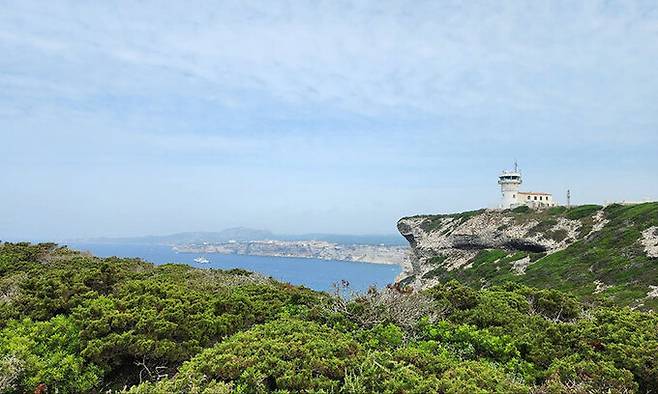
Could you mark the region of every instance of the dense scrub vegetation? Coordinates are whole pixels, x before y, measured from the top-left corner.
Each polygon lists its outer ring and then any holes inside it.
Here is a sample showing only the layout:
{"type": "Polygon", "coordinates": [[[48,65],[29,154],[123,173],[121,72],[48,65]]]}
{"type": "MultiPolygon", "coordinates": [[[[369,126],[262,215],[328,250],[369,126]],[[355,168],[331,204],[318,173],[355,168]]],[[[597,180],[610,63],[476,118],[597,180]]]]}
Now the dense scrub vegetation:
{"type": "Polygon", "coordinates": [[[397,288],[374,290],[347,298],[280,283],[245,271],[200,270],[180,265],[155,266],[135,259],[97,258],[51,244],[0,244],[0,393],[32,392],[42,383],[52,392],[69,393],[120,391],[135,393],[254,393],[277,392],[373,393],[641,393],[658,392],[658,317],[653,313],[618,307],[586,306],[571,294],[508,283],[479,291],[452,281],[417,294],[397,288]]]}

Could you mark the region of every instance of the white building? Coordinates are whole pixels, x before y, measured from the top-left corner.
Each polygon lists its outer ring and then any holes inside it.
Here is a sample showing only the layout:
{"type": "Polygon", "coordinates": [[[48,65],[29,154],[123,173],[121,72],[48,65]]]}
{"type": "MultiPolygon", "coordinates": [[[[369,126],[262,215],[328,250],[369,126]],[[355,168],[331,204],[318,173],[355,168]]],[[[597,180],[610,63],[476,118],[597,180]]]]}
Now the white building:
{"type": "Polygon", "coordinates": [[[541,209],[539,208],[553,207],[557,205],[553,199],[552,193],[538,192],[519,192],[517,195],[517,202],[519,206],[524,204],[532,208],[541,209]]]}
{"type": "Polygon", "coordinates": [[[501,185],[502,198],[500,208],[505,209],[513,208],[524,205],[537,209],[552,207],[557,205],[553,199],[552,194],[543,192],[522,192],[518,190],[522,182],[522,177],[520,172],[516,163],[513,171],[503,171],[499,177],[498,183],[501,185]]]}

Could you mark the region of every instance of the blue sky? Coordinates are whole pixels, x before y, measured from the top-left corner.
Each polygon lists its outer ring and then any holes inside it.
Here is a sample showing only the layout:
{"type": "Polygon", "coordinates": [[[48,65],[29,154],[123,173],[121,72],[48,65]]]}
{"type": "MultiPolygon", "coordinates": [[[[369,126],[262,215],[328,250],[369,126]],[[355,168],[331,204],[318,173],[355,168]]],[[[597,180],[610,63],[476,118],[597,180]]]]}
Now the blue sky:
{"type": "Polygon", "coordinates": [[[396,219],[408,214],[448,212],[496,206],[499,196],[496,174],[517,159],[525,175],[524,189],[553,192],[560,201],[569,187],[576,203],[658,198],[658,4],[654,1],[455,2],[451,1],[290,1],[160,2],[48,2],[21,0],[1,2],[0,27],[0,239],[135,235],[218,229],[242,225],[282,232],[393,233],[396,219]]]}

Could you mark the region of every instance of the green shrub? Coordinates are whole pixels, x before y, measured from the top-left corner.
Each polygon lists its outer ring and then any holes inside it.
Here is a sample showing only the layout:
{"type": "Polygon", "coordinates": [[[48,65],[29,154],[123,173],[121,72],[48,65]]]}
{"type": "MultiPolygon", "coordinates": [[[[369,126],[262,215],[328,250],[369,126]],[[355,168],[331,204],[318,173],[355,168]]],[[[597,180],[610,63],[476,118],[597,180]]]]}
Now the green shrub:
{"type": "Polygon", "coordinates": [[[521,205],[521,206],[514,208],[511,211],[514,213],[527,213],[531,212],[531,210],[528,206],[524,205],[521,205]]]}
{"type": "Polygon", "coordinates": [[[611,362],[601,361],[603,362],[582,361],[578,360],[579,356],[572,356],[567,358],[554,361],[548,371],[549,376],[541,390],[552,393],[613,393],[620,394],[638,392],[638,385],[634,380],[631,372],[624,369],[619,369],[611,362]]]}
{"type": "Polygon", "coordinates": [[[512,376],[510,376],[486,362],[470,361],[465,361],[458,366],[445,372],[442,376],[439,384],[442,392],[458,394],[459,393],[469,393],[486,394],[490,393],[507,394],[515,394],[513,393],[525,394],[529,392],[529,387],[522,382],[517,380],[512,376]]]}
{"type": "Polygon", "coordinates": [[[427,374],[415,365],[404,360],[390,352],[371,352],[366,355],[348,369],[340,392],[347,394],[396,393],[422,394],[429,393],[436,393],[440,391],[440,381],[434,374],[427,374]]]}
{"type": "Polygon", "coordinates": [[[68,317],[58,316],[46,322],[34,322],[27,318],[20,321],[10,321],[8,325],[0,331],[0,358],[4,367],[0,373],[0,379],[9,381],[8,386],[0,387],[0,391],[15,392],[33,392],[38,385],[42,383],[59,393],[77,393],[89,391],[96,386],[103,373],[99,367],[86,361],[80,354],[80,342],[78,336],[78,329],[68,317]],[[12,370],[11,359],[14,365],[12,370]],[[14,376],[8,375],[13,372],[14,376]]]}
{"type": "MultiPolygon", "coordinates": [[[[153,266],[134,259],[100,259],[49,245],[0,244],[0,259],[5,275],[0,278],[2,325],[0,332],[0,393],[33,392],[37,384],[46,383],[50,392],[91,393],[126,389],[134,393],[264,393],[268,392],[401,393],[517,393],[658,392],[658,318],[655,313],[582,302],[576,293],[503,282],[480,291],[453,280],[423,292],[409,293],[395,289],[375,290],[346,299],[268,280],[248,273],[196,269],[179,265],[153,266]]],[[[610,226],[592,235],[585,270],[593,275],[605,264],[616,261],[606,248],[616,248],[636,262],[647,262],[635,254],[638,226],[657,225],[656,204],[606,208],[610,226]]],[[[526,255],[493,250],[480,254],[469,270],[474,271],[491,263],[508,264],[526,255]]],[[[532,278],[534,266],[559,263],[561,268],[576,264],[568,249],[539,259],[528,271],[532,278]]],[[[632,277],[637,281],[656,279],[652,270],[645,268],[632,277]]],[[[543,282],[559,283],[558,271],[543,277],[543,282]]],[[[635,291],[646,294],[646,289],[638,285],[635,291]]],[[[621,290],[610,288],[618,297],[621,290]]]]}
{"type": "Polygon", "coordinates": [[[249,387],[254,391],[287,390],[297,392],[308,390],[337,390],[345,376],[345,371],[359,353],[361,346],[350,336],[315,323],[296,320],[277,320],[253,328],[235,335],[196,356],[181,368],[181,375],[204,376],[211,380],[232,382],[238,387],[249,387]]]}

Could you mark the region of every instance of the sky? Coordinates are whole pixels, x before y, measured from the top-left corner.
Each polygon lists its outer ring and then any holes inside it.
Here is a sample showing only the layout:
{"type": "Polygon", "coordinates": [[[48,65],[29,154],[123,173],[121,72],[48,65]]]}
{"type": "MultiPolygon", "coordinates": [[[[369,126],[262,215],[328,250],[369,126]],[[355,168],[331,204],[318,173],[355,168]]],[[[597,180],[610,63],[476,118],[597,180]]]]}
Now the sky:
{"type": "Polygon", "coordinates": [[[658,4],[654,1],[294,1],[53,1],[0,1],[0,239],[64,239],[72,237],[125,236],[193,231],[215,231],[234,226],[262,228],[281,233],[317,232],[355,234],[394,233],[396,220],[405,215],[461,211],[496,206],[501,196],[496,176],[517,159],[524,176],[524,190],[552,192],[562,203],[569,188],[574,203],[658,199],[658,4]]]}

